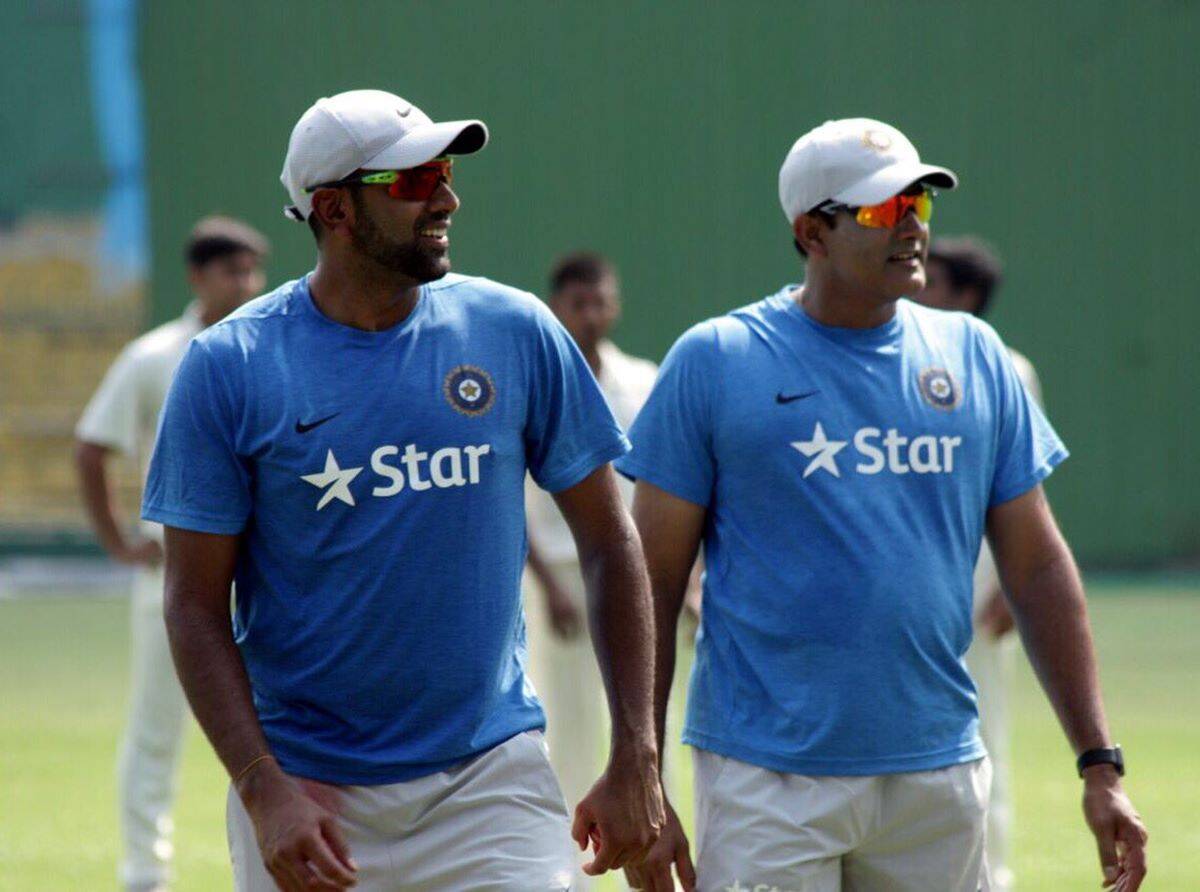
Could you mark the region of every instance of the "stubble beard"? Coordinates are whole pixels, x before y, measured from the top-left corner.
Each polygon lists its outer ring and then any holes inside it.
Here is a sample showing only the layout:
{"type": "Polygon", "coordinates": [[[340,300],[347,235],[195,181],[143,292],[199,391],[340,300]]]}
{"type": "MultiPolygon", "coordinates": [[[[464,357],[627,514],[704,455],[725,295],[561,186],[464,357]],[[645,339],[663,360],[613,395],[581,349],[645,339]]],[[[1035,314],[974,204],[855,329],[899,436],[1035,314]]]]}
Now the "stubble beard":
{"type": "Polygon", "coordinates": [[[399,273],[420,283],[430,282],[444,277],[450,270],[449,256],[443,254],[436,254],[422,248],[415,238],[405,241],[399,241],[388,236],[366,209],[361,201],[356,201],[356,222],[350,233],[352,242],[360,254],[384,269],[399,273]]]}

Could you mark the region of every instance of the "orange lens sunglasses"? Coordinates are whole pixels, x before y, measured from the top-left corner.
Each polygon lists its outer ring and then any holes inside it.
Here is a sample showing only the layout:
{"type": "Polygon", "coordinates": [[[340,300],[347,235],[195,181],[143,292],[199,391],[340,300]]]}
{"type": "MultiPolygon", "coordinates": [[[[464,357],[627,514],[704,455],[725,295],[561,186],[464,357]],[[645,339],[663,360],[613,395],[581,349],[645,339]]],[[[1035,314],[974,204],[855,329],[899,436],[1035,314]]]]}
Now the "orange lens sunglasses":
{"type": "Polygon", "coordinates": [[[831,201],[823,203],[816,210],[826,212],[844,210],[853,215],[857,223],[865,227],[876,228],[892,228],[898,224],[909,210],[913,210],[920,222],[928,222],[932,215],[934,193],[932,189],[922,187],[920,192],[913,194],[900,193],[876,205],[854,207],[831,201]]]}

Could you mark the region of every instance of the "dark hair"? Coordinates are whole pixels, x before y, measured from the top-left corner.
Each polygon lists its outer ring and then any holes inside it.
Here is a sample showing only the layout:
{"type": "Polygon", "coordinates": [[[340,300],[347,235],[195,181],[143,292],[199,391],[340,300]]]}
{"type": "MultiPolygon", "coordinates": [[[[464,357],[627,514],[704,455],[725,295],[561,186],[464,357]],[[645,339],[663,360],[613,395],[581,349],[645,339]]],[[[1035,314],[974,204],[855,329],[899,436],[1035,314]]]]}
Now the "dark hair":
{"type": "Polygon", "coordinates": [[[943,264],[953,290],[958,291],[970,288],[975,289],[979,296],[979,302],[974,314],[982,317],[988,309],[994,294],[1002,282],[1002,265],[994,249],[981,239],[969,236],[936,239],[932,243],[928,252],[929,259],[943,264]]]}
{"type": "Polygon", "coordinates": [[[270,246],[267,238],[250,226],[233,218],[221,216],[210,216],[202,219],[194,226],[185,244],[185,260],[192,267],[202,267],[215,259],[243,252],[249,252],[261,259],[269,253],[270,246]]]}
{"type": "Polygon", "coordinates": [[[555,294],[570,283],[596,284],[608,278],[617,279],[617,273],[613,264],[604,256],[595,252],[580,251],[567,254],[559,258],[552,268],[549,278],[549,294],[555,294]]]}
{"type": "MultiPolygon", "coordinates": [[[[814,210],[806,213],[813,214],[819,214],[826,221],[829,228],[835,228],[837,219],[835,213],[830,212],[814,210]]],[[[793,238],[794,247],[801,256],[807,259],[807,253],[797,239],[793,238]]]]}

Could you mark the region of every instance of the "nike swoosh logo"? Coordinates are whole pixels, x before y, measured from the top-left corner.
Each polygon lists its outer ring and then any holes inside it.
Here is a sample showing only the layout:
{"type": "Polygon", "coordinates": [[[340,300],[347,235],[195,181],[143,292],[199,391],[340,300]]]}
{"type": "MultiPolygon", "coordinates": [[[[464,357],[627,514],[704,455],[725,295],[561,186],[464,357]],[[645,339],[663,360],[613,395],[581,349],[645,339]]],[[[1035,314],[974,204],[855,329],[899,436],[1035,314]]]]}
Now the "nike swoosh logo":
{"type": "Polygon", "coordinates": [[[400,109],[396,109],[397,113],[400,117],[404,118],[408,116],[412,110],[412,106],[410,106],[402,111],[400,109]]]}
{"type": "Polygon", "coordinates": [[[311,423],[306,424],[297,419],[295,424],[295,432],[301,434],[306,433],[338,416],[341,413],[335,413],[311,423]]]}
{"type": "Polygon", "coordinates": [[[777,393],[775,401],[779,404],[785,404],[804,399],[819,393],[818,389],[813,391],[803,392],[798,394],[786,395],[781,392],[777,393]]]}

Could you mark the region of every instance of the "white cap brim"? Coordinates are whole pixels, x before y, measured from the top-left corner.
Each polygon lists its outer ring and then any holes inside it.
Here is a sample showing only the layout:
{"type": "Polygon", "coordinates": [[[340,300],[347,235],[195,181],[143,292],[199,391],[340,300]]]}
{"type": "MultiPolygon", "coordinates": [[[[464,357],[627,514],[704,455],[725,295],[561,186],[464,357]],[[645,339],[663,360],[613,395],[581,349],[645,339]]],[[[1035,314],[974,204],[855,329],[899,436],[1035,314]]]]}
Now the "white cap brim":
{"type": "Polygon", "coordinates": [[[880,203],[918,182],[927,183],[939,188],[954,189],[958,184],[958,178],[953,172],[943,167],[918,163],[900,163],[883,168],[832,196],[833,201],[855,207],[868,206],[880,203]]]}
{"type": "Polygon", "coordinates": [[[400,139],[360,165],[363,170],[401,170],[418,166],[445,154],[464,155],[476,152],[483,148],[488,140],[488,130],[480,120],[470,120],[433,123],[415,128],[400,139]]]}

